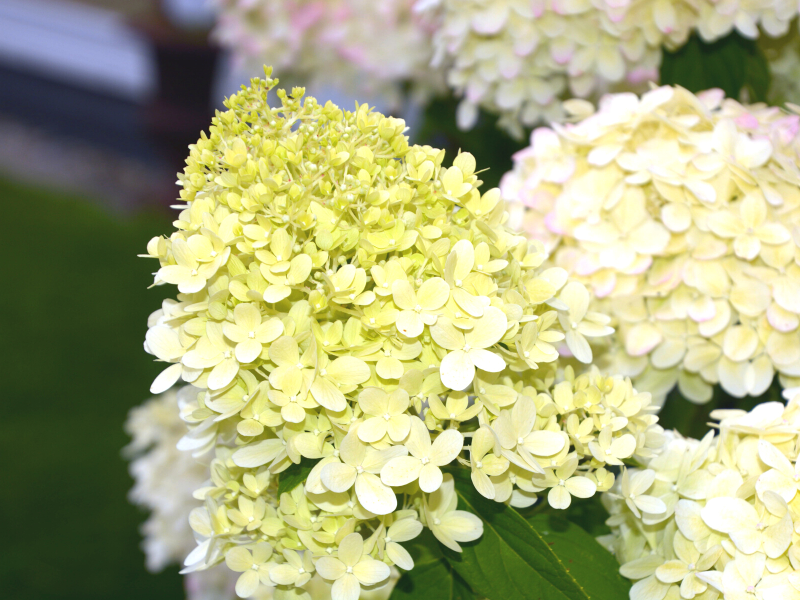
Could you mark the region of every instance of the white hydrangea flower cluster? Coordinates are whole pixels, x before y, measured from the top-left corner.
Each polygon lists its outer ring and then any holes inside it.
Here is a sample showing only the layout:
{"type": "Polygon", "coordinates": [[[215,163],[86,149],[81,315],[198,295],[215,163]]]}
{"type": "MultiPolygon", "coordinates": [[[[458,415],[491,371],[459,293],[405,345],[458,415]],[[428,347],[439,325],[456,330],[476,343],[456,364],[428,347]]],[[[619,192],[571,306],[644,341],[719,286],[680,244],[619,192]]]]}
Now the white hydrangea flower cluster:
{"type": "Polygon", "coordinates": [[[194,493],[205,504],[192,512],[190,522],[199,543],[185,561],[189,573],[223,562],[238,574],[236,593],[245,598],[266,588],[302,589],[315,573],[330,585],[333,600],[356,600],[362,590],[385,584],[393,566],[413,568],[413,560],[403,545],[427,526],[442,543],[455,550],[482,534],[482,520],[458,509],[454,478],[442,469],[453,462],[471,470],[472,480],[484,496],[521,507],[534,503],[536,493],[547,490],[551,505],[561,508],[612,486],[615,477],[604,467],[645,458],[662,443],[649,394],[636,393],[629,380],[564,369],[563,382],[554,385],[557,358],[564,347],[583,363],[593,359],[587,339],[611,334],[607,316],[589,310],[589,292],[558,267],[544,269],[545,247],[505,228],[508,217],[498,188],[480,193],[474,157],[463,152],[444,168],[444,150],[408,145],[403,121],[374,113],[364,104],[351,113],[304,96],[304,89],[278,90],[279,106],[269,107],[266,94],[278,81],[253,79],[214,119],[210,134],[194,144],[181,180],[181,211],[171,237],[150,240],[147,254],[160,262],[154,283],[178,285],[179,294],[151,316],[144,348],[168,365],[151,388],[160,393],[182,378],[193,390],[180,412],[191,428],[179,446],[195,455],[212,454],[209,482],[194,493]]]}
{"type": "Polygon", "coordinates": [[[312,84],[331,84],[395,104],[399,101],[402,84],[411,84],[414,92],[422,97],[444,88],[442,74],[428,67],[432,54],[432,32],[435,25],[431,19],[412,10],[415,0],[295,0],[280,2],[269,0],[217,0],[219,15],[214,36],[220,44],[232,50],[236,59],[245,67],[259,72],[264,63],[286,70],[312,84]]]}
{"type": "Polygon", "coordinates": [[[715,383],[735,397],[762,395],[778,370],[786,387],[800,376],[800,268],[797,263],[800,226],[799,116],[777,108],[741,105],[716,90],[696,96],[681,88],[661,87],[638,98],[632,94],[608,95],[593,115],[575,124],[538,129],[532,134],[532,145],[515,156],[515,169],[502,180],[503,196],[517,203],[517,224],[554,250],[553,260],[593,290],[596,301],[591,308],[614,315],[618,342],[608,355],[614,370],[635,378],[635,386],[662,398],[677,382],[683,395],[694,402],[708,401],[715,383]]]}
{"type": "Polygon", "coordinates": [[[440,15],[441,23],[434,35],[435,63],[445,68],[449,85],[464,98],[459,108],[459,123],[467,129],[474,124],[479,106],[502,115],[501,124],[515,132],[521,131],[520,124],[530,126],[542,121],[553,121],[562,119],[561,98],[566,94],[583,98],[620,88],[635,89],[648,81],[657,81],[663,46],[673,49],[681,46],[695,29],[705,41],[713,41],[735,30],[752,39],[759,35],[759,26],[770,36],[783,35],[798,12],[798,2],[788,0],[532,0],[421,0],[418,7],[440,15]]]}
{"type": "Polygon", "coordinates": [[[615,489],[602,497],[611,515],[607,522],[613,533],[600,539],[623,562],[620,573],[636,582],[630,591],[630,600],[795,600],[800,598],[800,514],[798,443],[800,439],[800,395],[794,395],[790,403],[772,402],[762,403],[748,413],[742,410],[718,410],[711,417],[720,420],[718,436],[712,431],[701,441],[674,436],[641,470],[626,470],[615,489]]]}
{"type": "MultiPolygon", "coordinates": [[[[180,416],[178,392],[171,390],[150,399],[130,412],[125,428],[133,440],[125,449],[125,454],[131,458],[130,471],[135,483],[129,494],[131,502],[150,511],[150,516],[142,527],[144,552],[148,569],[158,572],[169,564],[182,562],[186,554],[196,545],[190,529],[186,526],[189,513],[197,505],[192,496],[193,492],[204,484],[208,477],[208,461],[204,463],[178,448],[178,443],[188,431],[180,416]]],[[[184,398],[192,392],[187,387],[179,392],[184,398]]]]}

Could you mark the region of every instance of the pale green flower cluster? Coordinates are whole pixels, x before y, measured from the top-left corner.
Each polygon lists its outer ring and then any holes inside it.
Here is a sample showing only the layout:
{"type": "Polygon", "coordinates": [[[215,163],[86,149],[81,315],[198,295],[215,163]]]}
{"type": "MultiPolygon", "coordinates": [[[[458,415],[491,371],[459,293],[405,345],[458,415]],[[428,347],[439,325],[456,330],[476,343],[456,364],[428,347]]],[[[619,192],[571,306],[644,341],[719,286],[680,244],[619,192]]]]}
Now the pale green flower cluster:
{"type": "Polygon", "coordinates": [[[198,456],[211,452],[210,482],[194,493],[203,503],[190,517],[199,544],[186,560],[188,573],[224,562],[239,575],[235,589],[242,598],[274,589],[304,588],[315,574],[330,586],[333,600],[353,600],[388,581],[393,565],[409,570],[414,563],[402,543],[417,537],[424,526],[453,551],[482,534],[482,520],[458,509],[453,477],[442,469],[455,461],[471,469],[473,481],[484,496],[519,506],[533,504],[536,492],[548,490],[549,503],[559,508],[612,486],[615,477],[605,468],[633,457],[641,461],[662,443],[649,395],[636,393],[629,380],[564,371],[563,382],[553,385],[560,348],[587,364],[593,357],[587,339],[611,334],[607,316],[589,310],[589,292],[559,267],[544,269],[545,248],[504,227],[508,216],[497,188],[481,194],[473,156],[461,152],[450,167],[443,166],[444,151],[408,144],[403,121],[374,113],[364,104],[351,113],[303,96],[303,90],[278,91],[279,106],[269,107],[266,94],[278,83],[268,75],[225,101],[228,111],[217,113],[210,132],[193,145],[181,180],[181,211],[170,238],[153,238],[147,252],[160,262],[154,283],[177,285],[179,294],[150,317],[145,348],[168,366],[152,385],[157,394],[181,380],[191,384],[180,413],[191,429],[178,446],[198,456]]]}
{"type": "Polygon", "coordinates": [[[533,131],[532,145],[515,156],[515,169],[504,177],[503,196],[518,205],[516,223],[553,250],[553,260],[594,291],[592,308],[614,315],[618,342],[608,354],[614,371],[633,377],[636,387],[662,398],[677,382],[683,395],[696,403],[708,401],[715,383],[734,396],[762,395],[778,370],[784,386],[792,385],[800,373],[800,274],[797,233],[800,222],[799,117],[778,108],[742,105],[713,90],[696,96],[680,88],[660,87],[640,97],[625,93],[606,97],[595,114],[577,123],[533,131]]]}
{"type": "Polygon", "coordinates": [[[600,539],[622,561],[621,574],[635,581],[630,593],[631,600],[797,600],[800,596],[800,474],[797,445],[800,438],[800,395],[794,395],[790,403],[770,402],[759,405],[748,413],[742,410],[718,410],[711,415],[719,421],[719,436],[710,431],[701,441],[683,438],[676,433],[642,470],[626,470],[615,488],[602,498],[612,516],[607,521],[613,533],[600,539]]]}
{"type": "Polygon", "coordinates": [[[464,98],[459,109],[459,123],[468,129],[475,123],[479,106],[502,115],[501,124],[513,131],[545,121],[562,120],[561,100],[565,94],[580,97],[598,96],[609,89],[640,88],[648,81],[657,81],[663,46],[672,49],[680,47],[694,30],[706,41],[713,41],[737,29],[744,37],[759,37],[759,26],[772,37],[783,35],[798,12],[798,2],[779,0],[420,0],[418,7],[427,9],[441,21],[434,34],[435,64],[445,68],[449,85],[464,98]]]}

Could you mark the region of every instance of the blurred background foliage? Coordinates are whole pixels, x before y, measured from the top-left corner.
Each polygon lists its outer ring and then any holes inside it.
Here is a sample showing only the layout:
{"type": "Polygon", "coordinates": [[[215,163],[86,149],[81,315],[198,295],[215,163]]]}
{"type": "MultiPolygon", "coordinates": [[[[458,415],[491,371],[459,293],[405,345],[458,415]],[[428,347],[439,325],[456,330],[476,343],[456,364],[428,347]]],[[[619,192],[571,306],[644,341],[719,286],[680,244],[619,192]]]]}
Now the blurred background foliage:
{"type": "MultiPolygon", "coordinates": [[[[142,349],[147,317],[171,289],[149,288],[155,264],[138,256],[152,236],[168,232],[174,213],[168,207],[175,199],[174,176],[187,145],[193,142],[222,94],[204,88],[200,101],[173,79],[152,97],[120,98],[110,91],[87,88],[85,81],[37,71],[0,55],[0,198],[3,204],[3,284],[0,290],[0,328],[5,354],[4,416],[0,424],[0,447],[4,459],[4,492],[0,497],[4,539],[0,581],[3,597],[43,600],[174,599],[183,597],[177,566],[155,576],[145,571],[138,527],[147,515],[126,501],[132,482],[120,450],[129,442],[122,426],[129,410],[147,397],[149,384],[160,369],[142,349]]],[[[735,97],[744,88],[752,101],[764,99],[770,80],[763,56],[751,41],[734,36],[709,45],[694,39],[681,50],[665,56],[661,79],[696,91],[717,85],[735,97]]],[[[456,99],[433,100],[413,126],[414,141],[447,149],[450,161],[460,148],[475,154],[486,188],[495,186],[527,139],[514,140],[495,127],[495,117],[483,114],[474,130],[463,133],[455,124],[456,99]]],[[[220,68],[202,29],[186,33],[166,21],[150,0],[123,1],[91,0],[88,4],[112,8],[136,24],[169,64],[160,64],[162,77],[177,67],[187,81],[202,81],[229,94],[237,88],[230,80],[208,71],[220,68]]],[[[703,435],[711,408],[755,405],[755,400],[740,401],[718,393],[711,404],[697,407],[676,396],[662,414],[664,425],[694,436],[703,435]]],[[[597,499],[575,507],[574,518],[597,535],[605,532],[597,499]]],[[[0,29],[11,31],[15,24],[0,9],[0,29]]],[[[57,0],[36,0],[36,7],[58,6],[57,0]]],[[[769,392],[778,399],[777,387],[769,392]]]]}

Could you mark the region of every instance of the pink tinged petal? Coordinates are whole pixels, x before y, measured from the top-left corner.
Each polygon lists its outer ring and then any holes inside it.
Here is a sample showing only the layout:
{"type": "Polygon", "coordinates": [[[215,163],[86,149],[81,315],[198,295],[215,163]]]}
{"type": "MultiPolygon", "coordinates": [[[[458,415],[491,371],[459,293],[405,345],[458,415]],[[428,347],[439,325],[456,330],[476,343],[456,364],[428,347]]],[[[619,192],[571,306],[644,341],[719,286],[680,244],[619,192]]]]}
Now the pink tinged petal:
{"type": "Polygon", "coordinates": [[[488,372],[496,373],[502,371],[506,365],[505,360],[499,355],[484,349],[471,349],[469,352],[469,356],[474,365],[478,368],[488,372]]]}
{"type": "Polygon", "coordinates": [[[440,468],[432,463],[423,465],[419,473],[419,484],[420,488],[423,492],[430,493],[434,492],[441,486],[443,479],[443,474],[440,468]]]}
{"type": "Polygon", "coordinates": [[[323,556],[317,560],[315,567],[318,574],[325,579],[332,580],[336,580],[342,577],[346,572],[346,566],[343,562],[336,558],[327,556],[323,556]]]}
{"type": "Polygon", "coordinates": [[[358,475],[355,482],[355,487],[356,495],[361,505],[369,511],[377,515],[384,515],[393,512],[397,507],[397,500],[393,491],[381,482],[377,476],[371,473],[364,472],[358,475]]]}
{"type": "Polygon", "coordinates": [[[407,484],[419,478],[419,475],[422,468],[422,463],[418,458],[408,456],[404,457],[398,457],[391,460],[382,468],[380,473],[381,481],[388,486],[399,487],[407,484]]]}
{"type": "Polygon", "coordinates": [[[632,356],[643,356],[647,354],[657,346],[662,340],[662,335],[660,330],[651,323],[645,322],[637,325],[630,330],[625,339],[625,343],[626,351],[632,356]]]}
{"type": "Polygon", "coordinates": [[[777,330],[785,333],[793,331],[800,326],[800,319],[797,315],[782,308],[776,303],[772,303],[767,310],[766,316],[770,325],[777,330]]]}
{"type": "Polygon", "coordinates": [[[382,562],[369,557],[365,557],[353,567],[353,573],[362,584],[367,585],[374,585],[387,579],[391,573],[389,566],[382,562]]]}
{"type": "Polygon", "coordinates": [[[326,465],[322,470],[320,478],[323,484],[328,490],[339,493],[347,491],[352,487],[356,480],[357,472],[355,467],[341,463],[332,462],[326,465]]]}
{"type": "Polygon", "coordinates": [[[447,387],[454,390],[459,391],[466,389],[473,381],[475,374],[475,367],[468,354],[462,350],[454,350],[446,355],[442,361],[440,367],[440,377],[443,384],[447,387]]]}

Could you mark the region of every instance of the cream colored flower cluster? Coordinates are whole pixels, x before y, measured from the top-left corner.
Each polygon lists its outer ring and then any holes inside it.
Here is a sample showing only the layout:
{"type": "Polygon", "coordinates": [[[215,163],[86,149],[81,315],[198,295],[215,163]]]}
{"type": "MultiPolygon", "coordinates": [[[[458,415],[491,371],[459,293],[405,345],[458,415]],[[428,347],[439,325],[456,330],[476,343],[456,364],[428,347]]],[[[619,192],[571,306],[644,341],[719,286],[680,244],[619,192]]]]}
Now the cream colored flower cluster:
{"type": "Polygon", "coordinates": [[[554,251],[554,261],[587,285],[597,299],[592,308],[614,314],[619,342],[609,355],[615,371],[634,377],[637,388],[663,397],[677,382],[684,396],[695,402],[707,402],[716,383],[736,397],[762,395],[778,370],[786,386],[800,376],[800,268],[797,263],[800,219],[799,117],[777,108],[744,106],[713,90],[696,96],[680,88],[661,87],[638,98],[632,94],[608,95],[597,113],[576,124],[534,131],[531,147],[517,154],[515,168],[502,183],[505,198],[518,202],[518,224],[554,251]]]}
{"type": "MultiPolygon", "coordinates": [[[[191,494],[204,484],[208,476],[208,464],[197,460],[177,447],[178,443],[187,432],[187,425],[180,419],[178,392],[171,390],[145,402],[131,411],[125,425],[126,431],[133,439],[125,449],[125,454],[131,459],[130,471],[135,483],[129,494],[131,502],[150,511],[150,516],[141,528],[144,536],[143,548],[148,569],[158,572],[169,564],[182,562],[185,556],[195,545],[191,530],[186,527],[189,513],[197,505],[191,494]]],[[[179,395],[192,394],[188,388],[184,388],[179,395]]]]}
{"type": "Polygon", "coordinates": [[[444,88],[441,72],[428,68],[432,55],[432,31],[434,24],[431,19],[412,11],[414,0],[290,0],[278,2],[269,0],[215,0],[219,6],[219,15],[214,36],[224,47],[230,48],[240,63],[254,71],[260,71],[264,62],[289,71],[312,84],[329,84],[394,103],[398,101],[403,83],[411,83],[414,92],[424,95],[444,88]]]}
{"type": "Polygon", "coordinates": [[[676,433],[643,470],[626,470],[616,488],[602,498],[612,515],[607,522],[613,533],[600,540],[623,562],[620,572],[635,581],[630,594],[631,600],[695,599],[702,600],[791,600],[800,598],[800,511],[798,445],[800,438],[800,396],[796,396],[786,406],[780,402],[763,403],[748,413],[739,409],[714,411],[711,417],[720,420],[718,436],[711,432],[701,441],[685,439],[676,433]]]}
{"type": "Polygon", "coordinates": [[[536,0],[422,0],[417,6],[440,14],[441,23],[434,36],[435,62],[446,69],[449,85],[464,98],[459,109],[459,123],[467,129],[475,123],[478,105],[502,115],[501,123],[513,131],[520,131],[520,124],[530,126],[542,121],[562,120],[560,99],[566,94],[583,98],[605,92],[610,88],[640,88],[644,82],[657,80],[663,46],[673,49],[682,45],[694,29],[708,42],[717,39],[736,29],[745,36],[754,38],[759,35],[758,25],[770,36],[783,35],[798,12],[797,2],[784,0],[536,0]]]}
{"type": "Polygon", "coordinates": [[[403,121],[382,116],[361,105],[353,113],[303,97],[303,89],[278,90],[279,106],[269,107],[266,94],[277,82],[267,76],[226,101],[227,111],[217,114],[210,132],[193,145],[181,180],[181,211],[171,237],[150,240],[147,254],[160,262],[154,283],[177,285],[179,294],[151,316],[144,348],[167,366],[150,388],[159,393],[182,379],[194,390],[180,411],[190,430],[179,446],[197,456],[211,452],[210,483],[194,493],[206,503],[191,514],[198,545],[186,560],[187,572],[204,569],[222,561],[239,574],[236,593],[246,598],[266,586],[304,587],[314,573],[330,584],[334,600],[351,600],[388,580],[392,564],[408,570],[414,563],[401,543],[415,538],[425,525],[450,549],[481,536],[482,520],[457,508],[454,478],[442,469],[452,463],[470,468],[475,485],[487,497],[527,506],[545,489],[552,505],[566,508],[572,495],[585,497],[612,486],[614,477],[604,467],[646,457],[662,442],[648,394],[637,394],[628,380],[589,373],[576,377],[568,367],[561,383],[553,385],[560,348],[587,364],[593,357],[587,339],[609,335],[608,317],[589,310],[589,292],[559,267],[544,269],[545,247],[505,228],[508,214],[496,188],[481,194],[473,156],[461,152],[450,167],[443,166],[444,150],[408,145],[403,121]]]}

